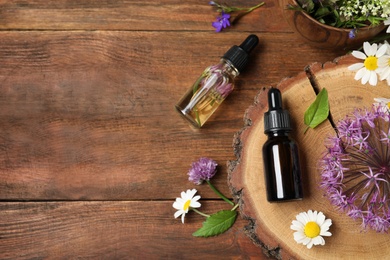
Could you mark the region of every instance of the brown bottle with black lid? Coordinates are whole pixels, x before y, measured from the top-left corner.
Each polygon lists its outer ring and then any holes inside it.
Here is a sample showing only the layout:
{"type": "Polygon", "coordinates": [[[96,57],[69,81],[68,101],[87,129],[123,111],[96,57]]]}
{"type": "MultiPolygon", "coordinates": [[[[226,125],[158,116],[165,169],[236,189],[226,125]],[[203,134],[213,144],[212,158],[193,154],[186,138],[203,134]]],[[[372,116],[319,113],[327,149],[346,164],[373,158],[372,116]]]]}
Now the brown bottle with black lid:
{"type": "Polygon", "coordinates": [[[298,200],[303,198],[301,175],[298,147],[295,141],[289,135],[292,131],[289,112],[282,107],[282,98],[280,90],[275,88],[271,88],[268,93],[268,102],[269,110],[264,115],[264,133],[269,137],[263,146],[262,152],[263,158],[264,170],[267,198],[268,202],[273,202],[293,200],[298,200]]]}

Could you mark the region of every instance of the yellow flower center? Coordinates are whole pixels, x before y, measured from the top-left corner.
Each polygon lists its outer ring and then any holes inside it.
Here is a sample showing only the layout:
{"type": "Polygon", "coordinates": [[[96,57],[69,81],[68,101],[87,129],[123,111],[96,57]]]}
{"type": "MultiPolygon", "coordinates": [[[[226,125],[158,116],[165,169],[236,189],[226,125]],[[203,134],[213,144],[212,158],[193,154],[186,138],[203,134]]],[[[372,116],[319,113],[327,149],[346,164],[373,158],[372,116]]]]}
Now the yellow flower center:
{"type": "Polygon", "coordinates": [[[184,204],[183,210],[184,209],[186,212],[188,210],[190,206],[191,200],[187,200],[184,204]]]}
{"type": "Polygon", "coordinates": [[[366,58],[364,62],[364,67],[365,65],[366,69],[373,71],[377,69],[378,67],[378,63],[377,65],[378,58],[374,56],[370,56],[366,58]]]}
{"type": "Polygon", "coordinates": [[[388,109],[390,109],[390,102],[388,102],[387,105],[388,109]]]}
{"type": "Polygon", "coordinates": [[[312,238],[317,237],[320,233],[320,228],[318,224],[315,222],[311,221],[307,223],[304,228],[304,232],[307,237],[312,238]]]}

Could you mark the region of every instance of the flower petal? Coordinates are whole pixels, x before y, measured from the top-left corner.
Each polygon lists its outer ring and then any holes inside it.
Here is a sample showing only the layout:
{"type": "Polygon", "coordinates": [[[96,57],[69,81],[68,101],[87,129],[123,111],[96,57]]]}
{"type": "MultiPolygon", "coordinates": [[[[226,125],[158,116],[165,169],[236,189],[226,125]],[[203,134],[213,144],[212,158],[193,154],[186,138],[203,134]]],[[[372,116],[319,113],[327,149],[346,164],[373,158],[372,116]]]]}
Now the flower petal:
{"type": "Polygon", "coordinates": [[[389,77],[390,75],[390,67],[388,68],[387,68],[380,73],[380,80],[383,80],[389,77]]]}
{"type": "Polygon", "coordinates": [[[366,74],[367,70],[365,67],[362,67],[355,75],[354,79],[357,80],[359,80],[366,74]]]}
{"type": "Polygon", "coordinates": [[[308,221],[307,213],[305,212],[303,212],[299,214],[296,216],[296,219],[302,223],[304,226],[308,221]]]}
{"type": "Polygon", "coordinates": [[[369,42],[364,42],[363,45],[363,49],[365,53],[367,56],[371,56],[372,55],[371,52],[371,46],[369,42]]]}
{"type": "Polygon", "coordinates": [[[377,76],[376,72],[372,71],[370,73],[369,84],[373,86],[376,86],[377,84],[377,76]]]}
{"type": "Polygon", "coordinates": [[[348,69],[353,71],[358,70],[363,67],[364,67],[364,63],[356,63],[354,64],[353,64],[348,67],[348,69]]]}
{"type": "Polygon", "coordinates": [[[318,236],[312,239],[314,245],[323,245],[325,244],[325,240],[320,236],[318,236]]]}
{"type": "Polygon", "coordinates": [[[172,206],[174,206],[172,207],[179,210],[183,208],[182,207],[183,203],[178,203],[180,202],[175,201],[172,206]]]}
{"type": "Polygon", "coordinates": [[[307,243],[307,248],[310,249],[311,249],[313,245],[313,241],[311,238],[308,244],[307,243]]]}
{"type": "Polygon", "coordinates": [[[324,224],[325,220],[325,215],[321,212],[319,212],[317,216],[317,223],[320,227],[324,224]]]}
{"type": "Polygon", "coordinates": [[[190,203],[190,207],[193,208],[197,208],[201,207],[201,203],[195,201],[191,201],[190,203]]]}
{"type": "Polygon", "coordinates": [[[322,225],[321,226],[321,230],[327,231],[332,224],[332,220],[330,219],[326,219],[322,225]]]}
{"type": "Polygon", "coordinates": [[[323,236],[332,236],[332,233],[327,231],[325,232],[321,232],[320,235],[323,236]]]}
{"type": "Polygon", "coordinates": [[[371,54],[367,56],[375,56],[378,48],[378,45],[375,43],[371,45],[370,53],[371,54]]]}
{"type": "Polygon", "coordinates": [[[353,51],[352,54],[354,57],[360,59],[365,60],[367,57],[363,52],[359,51],[353,51]]]}
{"type": "Polygon", "coordinates": [[[361,83],[364,84],[365,84],[369,81],[371,73],[369,72],[371,71],[366,70],[366,71],[361,80],[361,83]]]}
{"type": "Polygon", "coordinates": [[[299,232],[294,232],[293,237],[294,235],[294,240],[299,243],[302,243],[307,237],[303,234],[305,233],[299,232]]]}
{"type": "Polygon", "coordinates": [[[193,190],[187,190],[187,197],[188,195],[187,199],[192,199],[196,193],[198,191],[195,189],[191,189],[193,190]]]}
{"type": "Polygon", "coordinates": [[[387,45],[382,45],[378,50],[376,53],[376,57],[380,57],[384,55],[386,53],[387,49],[387,45]]]}
{"type": "Polygon", "coordinates": [[[176,218],[183,214],[184,212],[181,210],[178,211],[174,213],[174,217],[176,218]]]}
{"type": "Polygon", "coordinates": [[[299,221],[295,220],[294,221],[293,219],[292,224],[290,227],[291,229],[296,230],[303,230],[304,226],[304,224],[299,221]]]}

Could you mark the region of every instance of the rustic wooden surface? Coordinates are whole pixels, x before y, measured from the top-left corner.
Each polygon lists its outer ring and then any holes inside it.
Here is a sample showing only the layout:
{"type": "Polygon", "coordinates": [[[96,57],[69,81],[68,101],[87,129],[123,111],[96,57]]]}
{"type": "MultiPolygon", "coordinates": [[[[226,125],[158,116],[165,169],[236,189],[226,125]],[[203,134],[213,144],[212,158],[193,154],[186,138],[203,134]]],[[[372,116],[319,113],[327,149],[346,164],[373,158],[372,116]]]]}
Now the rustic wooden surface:
{"type": "MultiPolygon", "coordinates": [[[[15,1],[0,1],[0,259],[83,258],[188,259],[215,258],[238,259],[261,259],[265,257],[261,248],[254,245],[246,235],[244,228],[249,222],[239,217],[233,228],[221,236],[206,239],[192,237],[192,233],[201,226],[203,218],[193,213],[189,214],[185,224],[174,218],[173,200],[185,189],[198,188],[204,212],[211,213],[227,207],[206,185],[195,186],[188,181],[186,174],[192,161],[204,156],[211,157],[220,164],[219,174],[212,180],[216,187],[231,197],[227,182],[227,162],[235,159],[232,145],[233,135],[242,128],[244,113],[260,89],[276,84],[285,77],[295,76],[308,64],[332,60],[344,53],[314,49],[302,41],[287,25],[275,0],[266,0],[266,5],[241,19],[237,25],[221,33],[215,33],[211,24],[217,13],[204,1],[181,1],[177,0],[155,1],[69,1],[65,0],[49,1],[37,0],[15,1]],[[174,105],[206,66],[216,63],[224,52],[233,45],[240,43],[250,33],[258,34],[261,43],[254,52],[248,68],[237,81],[237,87],[202,130],[194,131],[175,113],[174,105]]],[[[253,7],[258,1],[224,1],[231,5],[253,7]]]]}
{"type": "Polygon", "coordinates": [[[333,125],[357,108],[370,107],[376,97],[390,97],[390,89],[386,82],[379,82],[377,86],[362,85],[353,79],[354,72],[348,70],[347,66],[359,61],[353,57],[349,55],[338,59],[333,63],[328,62],[324,65],[317,63],[307,67],[305,71],[294,77],[283,81],[278,86],[282,91],[284,106],[289,110],[295,129],[293,136],[299,145],[302,165],[302,174],[304,186],[304,200],[280,203],[268,203],[266,199],[266,188],[264,182],[262,154],[261,149],[268,137],[264,134],[264,125],[263,114],[268,110],[267,103],[267,89],[261,90],[254,104],[248,108],[245,116],[247,124],[235,137],[235,148],[237,160],[231,161],[229,175],[231,189],[239,201],[242,215],[251,220],[248,234],[256,244],[262,247],[271,255],[284,259],[384,259],[388,258],[390,251],[388,234],[379,234],[373,231],[362,232],[359,221],[355,221],[336,209],[324,195],[325,191],[320,188],[321,178],[317,163],[326,151],[324,144],[325,138],[336,134],[333,125]],[[309,250],[304,246],[295,242],[290,228],[291,222],[298,213],[310,210],[323,211],[327,218],[331,218],[333,224],[330,230],[333,236],[325,239],[327,245],[315,247],[309,250]],[[324,87],[328,90],[331,118],[314,129],[310,129],[304,134],[305,126],[303,120],[304,112],[314,100],[316,93],[324,87]]]}

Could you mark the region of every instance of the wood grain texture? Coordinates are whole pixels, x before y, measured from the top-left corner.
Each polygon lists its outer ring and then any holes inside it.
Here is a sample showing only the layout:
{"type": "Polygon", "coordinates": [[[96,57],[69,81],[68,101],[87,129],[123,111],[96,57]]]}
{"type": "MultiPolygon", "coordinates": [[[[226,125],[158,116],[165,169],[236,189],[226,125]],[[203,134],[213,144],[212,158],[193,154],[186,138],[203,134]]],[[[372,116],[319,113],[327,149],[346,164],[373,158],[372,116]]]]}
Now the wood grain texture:
{"type": "MultiPolygon", "coordinates": [[[[72,1],[63,0],[53,1],[36,0],[22,1],[4,1],[0,2],[0,29],[35,30],[115,30],[154,31],[215,31],[211,24],[218,14],[212,6],[208,5],[208,1],[201,1],[191,0],[187,1],[171,0],[159,1],[155,0],[149,1],[127,1],[123,0],[117,1],[104,0],[72,1]]],[[[266,5],[243,18],[235,26],[233,31],[267,31],[278,32],[291,31],[283,18],[280,8],[271,0],[265,0],[266,5]],[[277,17],[277,22],[273,18],[277,17]]],[[[249,0],[247,1],[230,1],[228,5],[240,7],[253,7],[262,1],[249,0]]]]}
{"type": "MultiPolygon", "coordinates": [[[[202,38],[207,37],[208,33],[140,32],[2,32],[0,58],[3,62],[0,68],[0,121],[1,125],[0,136],[3,144],[0,150],[0,194],[3,199],[64,200],[95,199],[150,199],[155,197],[149,190],[162,190],[163,198],[174,198],[179,192],[172,189],[170,183],[175,183],[185,187],[190,185],[185,175],[192,161],[202,156],[213,157],[221,166],[221,177],[214,180],[225,193],[229,192],[226,186],[226,161],[232,159],[231,140],[234,133],[240,127],[245,106],[252,101],[254,95],[262,85],[279,81],[281,77],[280,64],[276,60],[285,44],[292,45],[293,41],[286,35],[261,34],[262,42],[246,70],[238,81],[238,87],[201,131],[195,132],[177,115],[173,107],[176,102],[206,66],[218,60],[221,53],[244,38],[244,34],[224,34],[215,39],[215,43],[204,50],[202,38]],[[186,43],[187,51],[183,50],[182,42],[186,43]]],[[[285,75],[294,73],[305,65],[296,53],[283,61],[285,75]]],[[[320,55],[316,53],[307,55],[306,60],[316,60],[320,55]]],[[[323,51],[322,59],[326,61],[331,55],[323,51]]],[[[207,189],[203,189],[207,196],[215,196],[207,189]]],[[[301,46],[308,51],[312,49],[301,46]]]]}
{"type": "Polygon", "coordinates": [[[313,64],[297,76],[281,82],[278,86],[282,92],[284,102],[291,115],[295,127],[294,138],[299,144],[302,166],[304,189],[304,199],[300,201],[295,201],[283,203],[267,203],[265,190],[261,149],[267,138],[263,133],[263,113],[268,110],[267,103],[267,93],[265,89],[260,92],[255,103],[247,110],[246,117],[249,123],[236,137],[237,160],[232,163],[229,173],[231,188],[240,202],[242,214],[249,218],[253,226],[250,236],[257,244],[270,251],[276,258],[329,259],[350,259],[354,258],[365,259],[381,259],[388,256],[390,249],[386,244],[388,240],[388,234],[379,234],[373,231],[361,232],[360,223],[353,220],[343,213],[337,211],[324,196],[319,186],[321,179],[318,167],[318,161],[326,150],[324,139],[330,135],[336,135],[330,122],[325,122],[314,130],[310,129],[304,134],[303,116],[306,109],[315,100],[315,93],[312,84],[320,89],[325,87],[328,91],[331,115],[335,123],[358,107],[371,106],[375,97],[390,96],[390,90],[385,82],[381,82],[375,87],[360,84],[353,79],[354,72],[348,70],[347,66],[358,61],[351,56],[345,56],[334,63],[320,64],[313,64]],[[298,213],[309,209],[321,211],[333,222],[331,229],[333,236],[326,239],[326,245],[307,250],[305,246],[297,244],[294,240],[290,228],[291,222],[298,213]],[[306,73],[314,76],[309,82],[306,73]],[[353,237],[353,242],[349,239],[353,237]]]}
{"type": "MultiPolygon", "coordinates": [[[[182,224],[180,219],[173,219],[174,210],[169,201],[149,202],[145,201],[133,202],[103,201],[105,202],[64,202],[0,203],[1,218],[0,223],[0,259],[7,259],[71,259],[80,257],[95,259],[156,259],[179,258],[186,259],[213,258],[218,255],[225,255],[232,259],[247,259],[251,258],[262,259],[261,251],[245,236],[242,227],[246,222],[238,217],[235,227],[217,238],[196,238],[191,235],[200,227],[205,218],[192,212],[186,216],[186,224],[182,224]],[[191,249],[196,244],[196,251],[191,249]]],[[[225,202],[202,201],[204,212],[229,208],[225,202]]]]}
{"type": "MultiPolygon", "coordinates": [[[[216,238],[200,239],[191,236],[204,219],[194,214],[189,214],[185,226],[173,217],[172,203],[182,190],[197,188],[202,198],[202,211],[208,213],[225,208],[225,204],[205,185],[196,186],[188,181],[186,174],[192,162],[204,156],[212,158],[220,164],[218,173],[212,180],[217,188],[231,197],[227,182],[227,161],[233,160],[232,139],[237,130],[241,128],[244,112],[259,90],[266,86],[277,84],[282,78],[296,75],[308,64],[315,62],[323,63],[343,54],[315,49],[306,45],[289,27],[275,1],[267,0],[265,6],[246,16],[235,26],[217,34],[211,24],[217,14],[206,2],[169,0],[159,1],[60,0],[56,1],[31,0],[17,1],[0,0],[0,259],[78,258],[135,259],[219,259],[262,259],[274,251],[257,248],[243,233],[251,234],[252,226],[240,217],[230,231],[216,238]],[[240,43],[250,33],[258,34],[260,42],[246,70],[237,80],[237,87],[201,131],[194,131],[175,113],[174,105],[206,67],[219,61],[220,56],[232,46],[240,43]]],[[[252,6],[260,2],[253,0],[243,1],[233,0],[227,4],[238,6],[252,6]]]]}

